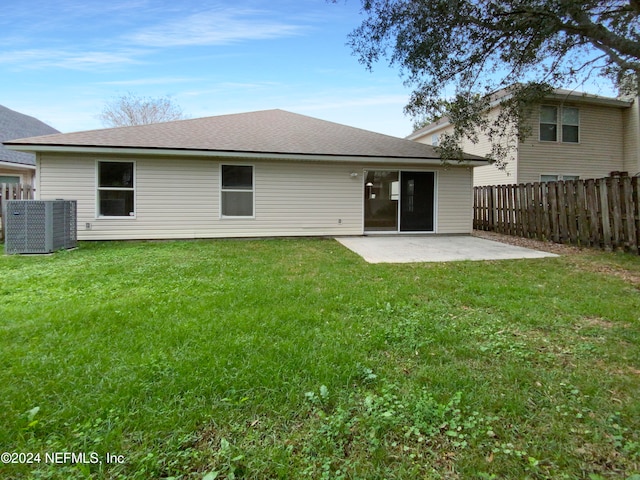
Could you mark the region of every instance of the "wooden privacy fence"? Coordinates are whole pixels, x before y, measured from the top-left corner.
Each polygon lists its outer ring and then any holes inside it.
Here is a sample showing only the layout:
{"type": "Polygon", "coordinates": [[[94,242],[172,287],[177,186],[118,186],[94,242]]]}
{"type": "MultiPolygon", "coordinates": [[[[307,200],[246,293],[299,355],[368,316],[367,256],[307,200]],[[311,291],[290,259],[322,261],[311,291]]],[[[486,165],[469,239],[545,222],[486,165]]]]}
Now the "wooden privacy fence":
{"type": "Polygon", "coordinates": [[[33,199],[34,191],[31,185],[25,184],[10,184],[0,183],[0,240],[4,239],[4,205],[6,200],[12,200],[33,199]]]}
{"type": "Polygon", "coordinates": [[[640,239],[640,178],[621,175],[598,179],[532,183],[527,184],[474,187],[474,229],[588,247],[607,249],[622,249],[638,254],[640,239]]]}

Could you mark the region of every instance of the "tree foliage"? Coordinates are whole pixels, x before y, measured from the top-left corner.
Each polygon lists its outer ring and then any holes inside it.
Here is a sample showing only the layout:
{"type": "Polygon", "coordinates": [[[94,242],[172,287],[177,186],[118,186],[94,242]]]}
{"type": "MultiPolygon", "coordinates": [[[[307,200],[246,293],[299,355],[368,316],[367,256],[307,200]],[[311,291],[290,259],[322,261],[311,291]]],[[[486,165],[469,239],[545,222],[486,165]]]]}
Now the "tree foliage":
{"type": "Polygon", "coordinates": [[[105,126],[110,127],[117,127],[149,124],[163,122],[178,120],[185,118],[181,108],[168,97],[159,97],[155,98],[147,97],[140,97],[132,93],[127,94],[107,102],[104,108],[98,117],[105,126]]]}
{"type": "MultiPolygon", "coordinates": [[[[431,118],[448,115],[455,127],[457,136],[484,129],[489,134],[505,134],[505,129],[518,120],[526,109],[554,88],[574,87],[597,75],[603,75],[617,84],[631,76],[636,78],[640,72],[640,0],[575,1],[567,0],[362,0],[364,21],[349,37],[349,44],[362,63],[369,69],[383,58],[400,67],[408,85],[414,88],[405,112],[413,116],[431,118]],[[504,98],[506,114],[497,122],[489,122],[483,113],[491,99],[491,94],[506,88],[508,93],[504,98]],[[444,100],[446,91],[451,94],[444,100]]],[[[460,138],[454,138],[452,144],[459,142],[460,138]]],[[[515,126],[521,136],[525,133],[515,126]]]]}

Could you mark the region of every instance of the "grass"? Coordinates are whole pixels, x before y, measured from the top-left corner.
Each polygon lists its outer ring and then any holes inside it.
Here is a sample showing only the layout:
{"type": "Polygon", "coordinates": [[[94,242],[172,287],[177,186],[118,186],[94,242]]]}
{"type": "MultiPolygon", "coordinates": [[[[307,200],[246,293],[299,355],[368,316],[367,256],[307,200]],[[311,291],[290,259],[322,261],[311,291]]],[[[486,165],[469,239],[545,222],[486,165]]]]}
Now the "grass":
{"type": "Polygon", "coordinates": [[[0,451],[31,454],[32,463],[0,463],[0,478],[193,479],[386,479],[529,478],[578,479],[640,478],[640,257],[592,252],[552,259],[434,264],[370,265],[332,240],[294,240],[83,243],[79,249],[48,256],[3,256],[0,265],[0,451]],[[85,458],[53,457],[54,452],[85,453],[85,458]]]}

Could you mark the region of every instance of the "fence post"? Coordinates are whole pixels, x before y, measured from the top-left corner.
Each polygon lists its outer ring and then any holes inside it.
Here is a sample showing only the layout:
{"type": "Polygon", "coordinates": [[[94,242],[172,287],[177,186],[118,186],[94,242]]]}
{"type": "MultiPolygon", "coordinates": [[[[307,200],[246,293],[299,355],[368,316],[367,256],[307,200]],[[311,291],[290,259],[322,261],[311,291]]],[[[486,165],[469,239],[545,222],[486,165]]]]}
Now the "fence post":
{"type": "Polygon", "coordinates": [[[607,185],[607,181],[604,179],[598,179],[597,183],[599,191],[602,229],[602,245],[605,250],[612,250],[612,243],[609,209],[609,203],[607,185]]]}
{"type": "Polygon", "coordinates": [[[4,183],[0,183],[0,240],[4,240],[4,236],[5,226],[4,227],[5,216],[4,212],[5,206],[4,196],[5,190],[5,185],[4,183]]]}
{"type": "Polygon", "coordinates": [[[493,186],[488,186],[487,197],[488,219],[489,231],[495,231],[495,192],[493,186]]]}
{"type": "Polygon", "coordinates": [[[633,247],[635,253],[640,255],[640,190],[640,177],[632,177],[631,185],[632,189],[632,200],[634,207],[634,216],[633,220],[634,224],[636,243],[633,247]]]}
{"type": "Polygon", "coordinates": [[[624,212],[623,222],[624,224],[624,246],[626,251],[630,251],[634,249],[637,243],[636,239],[635,222],[635,212],[633,200],[633,195],[631,182],[631,178],[627,176],[621,178],[622,188],[622,196],[621,201],[624,212]]]}
{"type": "Polygon", "coordinates": [[[566,203],[567,219],[569,238],[569,243],[579,244],[578,227],[578,214],[576,196],[577,196],[576,187],[576,183],[574,180],[565,182],[566,192],[566,203]]]}

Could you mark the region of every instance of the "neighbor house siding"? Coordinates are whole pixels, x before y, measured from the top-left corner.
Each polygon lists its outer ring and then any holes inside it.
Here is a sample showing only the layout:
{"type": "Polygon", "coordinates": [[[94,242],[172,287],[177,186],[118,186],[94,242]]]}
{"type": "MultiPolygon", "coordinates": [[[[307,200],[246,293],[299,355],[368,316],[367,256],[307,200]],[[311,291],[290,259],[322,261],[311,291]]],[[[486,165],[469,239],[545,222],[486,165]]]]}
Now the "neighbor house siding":
{"type": "Polygon", "coordinates": [[[623,146],[624,150],[624,171],[628,171],[630,175],[635,175],[640,172],[640,109],[639,98],[636,98],[631,107],[623,110],[624,142],[623,146]]]}
{"type": "MultiPolygon", "coordinates": [[[[507,160],[505,168],[499,168],[494,164],[475,167],[473,173],[473,182],[474,186],[505,184],[509,184],[516,183],[517,173],[517,149],[507,160]]],[[[489,155],[492,149],[492,142],[485,134],[479,134],[476,144],[468,139],[463,140],[461,147],[464,152],[482,157],[489,155]]],[[[439,128],[430,131],[423,136],[415,139],[419,143],[431,144],[433,134],[440,135],[453,132],[453,126],[447,123],[439,128]]],[[[495,120],[498,110],[494,109],[490,115],[490,120],[495,120]]]]}
{"type": "Polygon", "coordinates": [[[326,164],[307,162],[263,162],[252,159],[227,160],[187,158],[111,157],[101,155],[100,160],[130,160],[136,163],[136,218],[96,218],[96,163],[98,158],[94,156],[69,156],[42,154],[39,159],[39,168],[43,179],[40,183],[39,199],[65,198],[78,200],[78,238],[82,240],[101,239],[215,238],[220,237],[335,235],[362,234],[362,176],[352,177],[353,166],[344,164],[326,164]],[[255,218],[220,218],[220,164],[254,165],[255,218]]]}
{"type": "Polygon", "coordinates": [[[0,176],[16,177],[19,179],[18,183],[33,185],[34,183],[35,171],[35,167],[27,168],[29,167],[23,167],[18,164],[15,164],[15,167],[7,162],[6,163],[0,162],[0,176]]]}
{"type": "MultiPolygon", "coordinates": [[[[623,169],[623,113],[622,108],[568,102],[564,106],[578,108],[580,117],[579,132],[579,143],[545,142],[539,140],[539,117],[535,114],[531,121],[531,135],[519,144],[518,170],[518,183],[538,182],[542,174],[577,175],[582,179],[605,177],[612,171],[623,169]]],[[[545,102],[545,105],[561,106],[559,103],[545,102]]]]}

